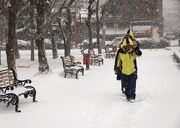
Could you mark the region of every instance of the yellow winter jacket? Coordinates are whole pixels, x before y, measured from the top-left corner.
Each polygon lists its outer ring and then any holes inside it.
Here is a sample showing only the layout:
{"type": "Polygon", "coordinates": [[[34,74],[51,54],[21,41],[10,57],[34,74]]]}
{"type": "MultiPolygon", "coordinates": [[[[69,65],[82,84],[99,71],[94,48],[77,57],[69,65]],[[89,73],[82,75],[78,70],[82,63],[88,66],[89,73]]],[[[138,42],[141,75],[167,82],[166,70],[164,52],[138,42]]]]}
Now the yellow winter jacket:
{"type": "Polygon", "coordinates": [[[141,56],[142,54],[142,53],[139,49],[139,45],[137,41],[136,41],[132,32],[132,31],[129,30],[120,45],[120,49],[117,51],[117,55],[115,59],[115,64],[114,66],[116,71],[117,68],[121,70],[122,74],[129,75],[130,75],[135,72],[137,71],[137,67],[136,60],[137,56],[141,56]],[[126,45],[130,45],[131,47],[127,53],[126,50],[124,48],[126,45]],[[134,47],[131,46],[136,46],[134,47]]]}
{"type": "Polygon", "coordinates": [[[127,52],[126,54],[122,53],[119,53],[117,63],[117,67],[121,67],[121,69],[122,73],[126,75],[130,75],[136,71],[135,62],[137,55],[136,56],[135,52],[127,52]]]}

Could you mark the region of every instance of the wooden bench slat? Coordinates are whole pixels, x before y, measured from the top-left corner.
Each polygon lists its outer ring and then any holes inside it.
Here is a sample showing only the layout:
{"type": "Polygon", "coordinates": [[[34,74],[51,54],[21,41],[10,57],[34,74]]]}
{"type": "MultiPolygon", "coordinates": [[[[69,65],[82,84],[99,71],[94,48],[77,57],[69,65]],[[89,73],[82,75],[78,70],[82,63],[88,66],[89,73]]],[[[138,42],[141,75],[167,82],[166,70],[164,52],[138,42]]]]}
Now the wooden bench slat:
{"type": "Polygon", "coordinates": [[[2,71],[4,72],[0,72],[0,75],[7,74],[13,74],[13,72],[9,71],[2,71]]]}
{"type": "Polygon", "coordinates": [[[1,75],[1,77],[8,77],[10,75],[8,74],[5,74],[1,75]]]}
{"type": "Polygon", "coordinates": [[[3,79],[7,78],[8,79],[14,79],[13,75],[6,74],[8,75],[2,75],[1,78],[3,79]]]}
{"type": "Polygon", "coordinates": [[[14,79],[13,76],[2,76],[1,78],[4,80],[5,79],[14,79]]]}
{"type": "Polygon", "coordinates": [[[9,85],[13,84],[13,81],[6,80],[2,83],[6,84],[10,84],[9,85]]]}

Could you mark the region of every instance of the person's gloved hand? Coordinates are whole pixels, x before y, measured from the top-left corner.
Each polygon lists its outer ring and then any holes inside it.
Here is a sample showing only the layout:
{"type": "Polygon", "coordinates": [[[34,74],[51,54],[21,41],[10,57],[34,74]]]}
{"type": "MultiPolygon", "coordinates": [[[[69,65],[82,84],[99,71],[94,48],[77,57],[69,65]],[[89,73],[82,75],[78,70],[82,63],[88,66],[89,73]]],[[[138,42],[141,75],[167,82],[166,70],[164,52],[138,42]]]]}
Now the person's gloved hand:
{"type": "Polygon", "coordinates": [[[118,67],[117,68],[115,71],[115,74],[122,74],[122,69],[118,67]]]}
{"type": "Polygon", "coordinates": [[[142,53],[139,48],[139,43],[137,41],[137,45],[134,49],[133,47],[133,51],[137,54],[135,55],[141,56],[142,54],[142,53]]]}
{"type": "Polygon", "coordinates": [[[118,67],[114,66],[114,71],[116,75],[118,71],[118,67]]]}
{"type": "Polygon", "coordinates": [[[117,72],[118,74],[122,74],[122,69],[120,68],[118,68],[117,72]]]}
{"type": "Polygon", "coordinates": [[[136,50],[139,49],[139,45],[138,41],[134,40],[134,45],[132,45],[132,49],[136,50]]]}

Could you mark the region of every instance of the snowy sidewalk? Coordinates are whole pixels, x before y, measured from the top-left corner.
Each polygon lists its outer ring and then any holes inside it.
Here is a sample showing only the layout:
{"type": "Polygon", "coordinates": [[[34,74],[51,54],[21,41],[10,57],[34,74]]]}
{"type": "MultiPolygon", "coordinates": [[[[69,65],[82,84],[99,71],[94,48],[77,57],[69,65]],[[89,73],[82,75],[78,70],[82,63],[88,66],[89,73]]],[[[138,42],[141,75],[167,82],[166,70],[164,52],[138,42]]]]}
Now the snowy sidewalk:
{"type": "MultiPolygon", "coordinates": [[[[55,60],[48,58],[52,72],[46,75],[36,75],[37,71],[37,65],[34,65],[27,69],[18,69],[19,73],[19,78],[31,78],[33,82],[33,86],[35,86],[37,90],[37,103],[32,103],[30,99],[26,100],[20,99],[20,105],[21,113],[15,113],[13,107],[6,108],[2,103],[0,106],[0,114],[1,126],[4,128],[20,128],[24,126],[27,128],[176,128],[180,127],[179,121],[180,117],[180,104],[179,100],[180,96],[180,90],[179,81],[180,71],[177,66],[178,66],[173,60],[171,51],[165,50],[144,50],[142,57],[138,58],[138,68],[137,93],[137,98],[135,103],[126,102],[125,96],[121,94],[120,87],[120,81],[116,80],[113,70],[114,63],[114,59],[105,59],[105,64],[102,66],[91,66],[89,71],[86,71],[84,76],[79,75],[79,80],[70,77],[66,78],[63,78],[63,72],[62,63],[59,59],[55,60]]],[[[82,56],[77,49],[73,53],[80,60],[82,60],[82,56]]]]}
{"type": "Polygon", "coordinates": [[[170,49],[174,52],[173,53],[174,58],[179,64],[180,62],[180,47],[174,47],[170,49]]]}

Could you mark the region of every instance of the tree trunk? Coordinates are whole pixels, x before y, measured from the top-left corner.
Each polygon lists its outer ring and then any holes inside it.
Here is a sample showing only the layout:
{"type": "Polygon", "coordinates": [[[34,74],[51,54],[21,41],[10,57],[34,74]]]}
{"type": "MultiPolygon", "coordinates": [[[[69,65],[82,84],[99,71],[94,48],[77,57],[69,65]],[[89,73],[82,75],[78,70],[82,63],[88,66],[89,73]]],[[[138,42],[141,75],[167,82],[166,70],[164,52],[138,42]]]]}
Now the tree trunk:
{"type": "Polygon", "coordinates": [[[103,20],[102,34],[102,46],[105,47],[106,35],[106,25],[103,20]]]}
{"type": "Polygon", "coordinates": [[[6,46],[7,62],[9,70],[11,68],[16,69],[15,51],[16,39],[16,1],[12,0],[10,2],[11,5],[8,8],[8,12],[9,16],[8,21],[8,41],[6,45],[6,46]]]}
{"type": "MultiPolygon", "coordinates": [[[[14,39],[15,37],[15,57],[16,59],[20,59],[20,55],[18,45],[16,35],[16,33],[14,39]]],[[[16,27],[15,26],[15,28],[16,28],[16,27]]]]}
{"type": "Polygon", "coordinates": [[[88,29],[89,41],[89,50],[92,50],[93,49],[92,40],[92,36],[91,23],[89,23],[91,22],[87,23],[88,29]]]}
{"type": "Polygon", "coordinates": [[[1,54],[2,46],[1,48],[2,45],[4,32],[4,28],[1,33],[2,36],[1,36],[0,49],[0,66],[1,64],[1,54]]]}
{"type": "Polygon", "coordinates": [[[89,43],[89,49],[88,47],[89,50],[93,49],[92,42],[92,36],[91,23],[90,19],[91,21],[91,15],[90,17],[88,13],[88,18],[86,22],[87,27],[88,29],[89,43]]]}
{"type": "Polygon", "coordinates": [[[98,52],[100,55],[102,53],[101,49],[100,40],[100,23],[98,11],[99,9],[99,0],[97,0],[96,7],[96,24],[97,38],[98,52]]]}
{"type": "Polygon", "coordinates": [[[29,11],[30,19],[30,30],[31,36],[30,34],[31,38],[31,61],[34,61],[35,60],[34,47],[34,42],[35,44],[34,37],[35,37],[34,34],[35,25],[34,24],[34,15],[35,1],[34,0],[30,0],[30,13],[29,11]]]}
{"type": "Polygon", "coordinates": [[[91,26],[92,28],[91,23],[91,19],[93,12],[92,7],[92,3],[93,5],[94,0],[89,0],[88,11],[88,15],[87,19],[86,24],[88,28],[89,42],[89,50],[88,48],[89,52],[92,48],[93,50],[92,39],[92,30],[91,26]]]}
{"type": "MultiPolygon", "coordinates": [[[[58,19],[58,22],[62,36],[64,44],[65,46],[66,39],[64,29],[61,23],[61,19],[58,19]]],[[[60,17],[61,17],[61,16],[60,15],[60,17]]]]}
{"type": "Polygon", "coordinates": [[[0,66],[1,64],[1,47],[0,49],[0,66]]]}
{"type": "Polygon", "coordinates": [[[78,31],[77,27],[78,29],[77,24],[77,5],[75,1],[75,8],[74,21],[74,42],[75,48],[77,48],[78,40],[78,31]]]}
{"type": "Polygon", "coordinates": [[[62,18],[61,20],[62,15],[62,11],[65,5],[66,1],[67,0],[63,0],[65,1],[63,2],[61,7],[59,9],[59,18],[57,19],[60,29],[61,33],[64,43],[64,47],[65,49],[65,44],[66,40],[65,33],[63,26],[61,22],[62,18]]]}
{"type": "Polygon", "coordinates": [[[66,41],[64,45],[65,49],[65,54],[64,52],[65,56],[69,56],[70,54],[71,45],[72,37],[72,32],[71,27],[72,19],[70,9],[71,8],[67,8],[67,16],[66,29],[67,27],[66,32],[66,41]]]}
{"type": "Polygon", "coordinates": [[[31,61],[34,61],[35,59],[34,46],[35,48],[34,44],[35,42],[33,38],[31,36],[31,61]]]}
{"type": "Polygon", "coordinates": [[[57,44],[55,40],[55,34],[52,30],[51,44],[52,42],[52,49],[53,59],[59,58],[58,57],[58,55],[57,44]]]}
{"type": "Polygon", "coordinates": [[[45,8],[46,0],[37,0],[37,20],[36,18],[37,22],[37,34],[36,43],[38,50],[38,54],[39,68],[39,72],[47,72],[49,71],[49,67],[46,56],[44,41],[43,32],[43,27],[45,19],[45,8]]]}

